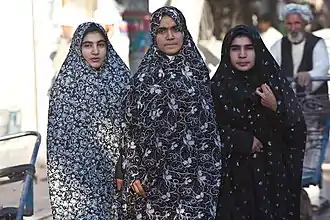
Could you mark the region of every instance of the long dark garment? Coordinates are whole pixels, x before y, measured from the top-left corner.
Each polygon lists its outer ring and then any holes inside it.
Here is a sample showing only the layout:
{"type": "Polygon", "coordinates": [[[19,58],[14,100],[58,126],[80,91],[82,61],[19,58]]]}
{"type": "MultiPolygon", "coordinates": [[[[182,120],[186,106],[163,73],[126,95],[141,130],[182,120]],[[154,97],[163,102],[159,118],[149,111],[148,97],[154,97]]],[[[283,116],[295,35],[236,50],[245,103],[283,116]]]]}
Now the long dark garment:
{"type": "Polygon", "coordinates": [[[220,192],[217,214],[217,220],[286,220],[299,219],[299,213],[302,165],[306,136],[306,127],[301,109],[292,89],[286,79],[280,77],[279,68],[276,62],[266,48],[259,35],[255,30],[241,24],[228,32],[223,42],[221,63],[215,75],[212,79],[212,90],[217,118],[221,133],[221,139],[230,147],[226,154],[230,159],[223,172],[228,173],[228,178],[225,179],[220,192]],[[251,39],[255,48],[256,58],[256,64],[252,69],[246,72],[237,71],[231,65],[229,52],[231,43],[234,37],[243,35],[251,39]],[[264,83],[268,83],[277,99],[277,111],[275,112],[261,105],[259,96],[255,94],[255,89],[264,83]],[[254,136],[262,142],[264,149],[260,152],[252,154],[252,145],[254,136]]]}
{"type": "Polygon", "coordinates": [[[124,163],[127,181],[141,180],[142,184],[147,195],[146,199],[130,193],[128,200],[128,215],[126,219],[148,219],[163,220],[196,219],[211,220],[215,219],[218,190],[220,185],[221,157],[222,146],[217,128],[213,107],[210,81],[207,68],[194,43],[186,27],[185,20],[181,12],[173,7],[163,7],[153,13],[151,21],[151,34],[154,42],[151,46],[133,77],[130,92],[127,97],[127,131],[126,135],[128,143],[126,158],[124,163]],[[183,47],[177,55],[169,58],[158,49],[155,40],[156,32],[161,19],[165,15],[169,16],[176,22],[178,29],[184,33],[183,47]]]}
{"type": "Polygon", "coordinates": [[[82,56],[81,46],[86,30],[93,24],[106,36],[104,29],[95,23],[84,23],[78,27],[74,35],[70,50],[51,90],[49,109],[47,142],[48,176],[50,200],[54,220],[110,220],[117,220],[119,204],[115,190],[114,183],[115,165],[119,155],[119,150],[122,137],[120,126],[123,116],[121,101],[126,93],[125,87],[128,83],[130,74],[128,68],[113,49],[107,38],[107,56],[99,71],[95,71],[82,56]]]}

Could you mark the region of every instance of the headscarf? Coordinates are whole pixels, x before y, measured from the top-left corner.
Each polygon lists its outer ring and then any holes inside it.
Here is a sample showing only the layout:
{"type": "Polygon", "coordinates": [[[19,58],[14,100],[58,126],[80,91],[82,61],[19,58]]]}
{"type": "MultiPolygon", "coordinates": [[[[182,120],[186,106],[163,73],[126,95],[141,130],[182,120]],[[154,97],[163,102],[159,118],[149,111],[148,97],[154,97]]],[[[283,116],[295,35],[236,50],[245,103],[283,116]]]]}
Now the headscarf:
{"type": "Polygon", "coordinates": [[[149,201],[142,201],[138,199],[134,202],[133,216],[137,216],[141,219],[161,218],[172,219],[196,219],[201,218],[207,220],[215,218],[215,211],[218,189],[220,184],[221,156],[222,147],[217,129],[213,107],[208,70],[187,28],[183,14],[176,7],[162,7],[154,12],[151,17],[151,28],[152,44],[143,59],[137,71],[132,78],[131,89],[127,97],[127,111],[126,116],[128,144],[126,158],[127,164],[126,168],[128,181],[141,180],[148,197],[149,201]],[[156,42],[156,33],[162,17],[167,15],[172,18],[176,23],[179,29],[183,34],[183,45],[181,50],[175,55],[170,58],[158,49],[156,42]],[[199,198],[183,193],[189,191],[196,195],[204,195],[199,198]],[[142,205],[148,203],[147,208],[142,205]]]}
{"type": "MultiPolygon", "coordinates": [[[[287,177],[289,181],[290,199],[289,204],[285,204],[287,207],[287,214],[291,216],[299,215],[299,201],[302,167],[302,162],[304,154],[306,131],[306,127],[301,107],[289,83],[286,78],[282,76],[280,68],[275,60],[265,46],[258,33],[255,29],[244,25],[238,25],[230,30],[226,35],[223,42],[221,62],[212,80],[212,89],[216,107],[219,106],[225,110],[217,112],[223,120],[228,122],[229,126],[233,131],[240,130],[246,131],[247,127],[236,128],[230,127],[230,124],[233,120],[250,121],[248,132],[252,132],[254,135],[263,134],[263,126],[272,126],[272,123],[266,120],[274,118],[275,114],[269,109],[261,106],[260,99],[255,93],[256,88],[265,82],[270,86],[277,100],[276,121],[274,124],[276,132],[273,137],[278,137],[286,143],[285,148],[283,145],[283,156],[286,170],[288,170],[287,177]],[[255,66],[249,71],[245,73],[236,70],[232,65],[230,59],[230,46],[233,40],[237,36],[246,36],[251,39],[254,46],[256,55],[255,66]],[[253,107],[248,109],[247,104],[253,107]],[[263,109],[257,111],[255,109],[263,109]]],[[[268,135],[260,138],[260,141],[269,145],[269,138],[273,135],[268,135]]],[[[227,136],[228,129],[220,125],[220,131],[223,136],[227,136]]],[[[227,155],[229,158],[232,152],[230,150],[227,155]]]]}
{"type": "Polygon", "coordinates": [[[121,135],[120,126],[122,115],[122,99],[125,93],[130,74],[128,68],[113,49],[108,39],[105,38],[107,45],[107,54],[103,64],[99,70],[92,68],[83,57],[81,47],[86,30],[92,26],[96,26],[105,37],[105,31],[99,24],[89,22],[79,25],[73,36],[71,47],[51,90],[48,118],[47,151],[48,161],[47,160],[50,198],[54,219],[94,219],[98,218],[107,219],[117,219],[114,185],[115,166],[119,153],[121,135]]]}
{"type": "MultiPolygon", "coordinates": [[[[194,75],[195,79],[203,80],[207,80],[208,76],[208,71],[207,67],[200,54],[187,28],[185,18],[181,12],[177,8],[170,6],[166,6],[157,10],[152,14],[150,22],[150,32],[152,40],[152,43],[138,68],[137,72],[148,72],[147,67],[154,71],[150,71],[154,73],[156,72],[152,69],[156,66],[159,66],[159,64],[168,64],[170,61],[168,56],[158,49],[156,41],[157,30],[160,24],[162,17],[166,15],[172,18],[176,22],[179,31],[183,32],[183,44],[182,48],[177,55],[174,56],[174,60],[171,60],[171,64],[176,63],[180,65],[187,63],[189,60],[189,63],[193,63],[194,68],[201,70],[201,74],[194,75]]],[[[169,76],[165,76],[165,78],[169,76]]]]}
{"type": "Polygon", "coordinates": [[[299,14],[306,23],[310,23],[313,19],[313,14],[311,9],[309,5],[305,4],[301,4],[291,3],[290,4],[286,4],[283,11],[284,17],[291,14],[299,14]]]}
{"type": "Polygon", "coordinates": [[[281,77],[280,68],[276,61],[266,47],[257,31],[253,28],[243,25],[238,25],[230,30],[226,35],[223,42],[222,51],[221,62],[215,74],[212,79],[212,84],[216,83],[219,90],[228,92],[233,94],[237,94],[237,99],[249,98],[258,103],[260,99],[255,93],[255,89],[265,83],[269,85],[273,91],[278,101],[278,109],[287,108],[286,111],[287,119],[293,120],[288,123],[293,125],[303,116],[301,108],[292,89],[290,84],[285,77],[281,77]],[[256,56],[255,66],[250,70],[244,73],[234,69],[231,63],[229,52],[231,43],[235,37],[241,35],[246,36],[251,39],[253,45],[254,45],[256,56]],[[249,89],[241,89],[246,87],[249,89]]]}

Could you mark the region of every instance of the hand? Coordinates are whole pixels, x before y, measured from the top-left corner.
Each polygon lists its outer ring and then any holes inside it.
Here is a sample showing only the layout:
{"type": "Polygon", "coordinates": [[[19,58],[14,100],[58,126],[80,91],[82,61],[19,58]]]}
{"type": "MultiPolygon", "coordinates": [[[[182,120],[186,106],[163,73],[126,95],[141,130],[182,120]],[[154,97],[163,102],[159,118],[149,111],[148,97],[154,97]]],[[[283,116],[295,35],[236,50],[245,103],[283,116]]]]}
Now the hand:
{"type": "Polygon", "coordinates": [[[257,92],[255,93],[261,97],[261,103],[263,106],[268,108],[274,111],[278,110],[277,109],[277,103],[276,98],[270,87],[266,84],[262,84],[261,87],[258,87],[255,92],[257,92]]]}
{"type": "Polygon", "coordinates": [[[121,179],[116,179],[116,183],[117,191],[121,191],[123,187],[124,181],[121,179]]]}
{"type": "Polygon", "coordinates": [[[306,87],[310,82],[311,77],[309,73],[310,72],[300,72],[298,73],[297,74],[297,81],[298,85],[300,85],[302,87],[306,87]]]}
{"type": "Polygon", "coordinates": [[[137,180],[133,182],[132,187],[135,192],[144,198],[146,198],[146,194],[144,190],[140,181],[141,180],[137,180]]]}
{"type": "Polygon", "coordinates": [[[252,153],[259,152],[260,152],[263,147],[262,143],[255,137],[254,138],[252,148],[252,153]]]}

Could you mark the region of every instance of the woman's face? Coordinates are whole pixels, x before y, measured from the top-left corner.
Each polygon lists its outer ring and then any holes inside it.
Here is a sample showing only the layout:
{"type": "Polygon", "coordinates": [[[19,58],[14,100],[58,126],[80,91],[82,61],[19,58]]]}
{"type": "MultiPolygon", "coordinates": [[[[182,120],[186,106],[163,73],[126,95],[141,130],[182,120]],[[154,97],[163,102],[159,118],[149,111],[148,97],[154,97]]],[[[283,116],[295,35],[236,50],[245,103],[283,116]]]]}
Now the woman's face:
{"type": "Polygon", "coordinates": [[[156,39],[157,46],[159,50],[168,55],[174,55],[178,53],[182,47],[183,43],[183,33],[178,29],[177,25],[173,19],[168,16],[163,16],[160,22],[160,24],[157,30],[156,39]]]}
{"type": "Polygon", "coordinates": [[[106,41],[101,33],[100,33],[96,31],[95,32],[91,32],[87,34],[86,35],[83,39],[82,46],[81,51],[82,49],[82,54],[84,58],[88,63],[90,66],[96,69],[99,69],[102,65],[106,57],[107,53],[107,46],[106,41]]]}
{"type": "Polygon", "coordinates": [[[255,58],[256,56],[254,47],[249,37],[243,36],[238,36],[233,39],[233,40],[230,46],[230,58],[232,66],[236,69],[240,71],[247,71],[251,69],[255,64],[255,58]]]}

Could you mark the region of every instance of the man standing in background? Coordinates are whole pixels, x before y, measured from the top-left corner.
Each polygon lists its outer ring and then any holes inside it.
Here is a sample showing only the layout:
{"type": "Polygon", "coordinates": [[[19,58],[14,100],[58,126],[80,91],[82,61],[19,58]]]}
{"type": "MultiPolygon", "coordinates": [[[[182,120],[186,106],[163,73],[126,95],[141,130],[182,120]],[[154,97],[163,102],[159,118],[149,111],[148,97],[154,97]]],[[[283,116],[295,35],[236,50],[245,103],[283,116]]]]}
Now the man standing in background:
{"type": "MultiPolygon", "coordinates": [[[[327,76],[329,68],[329,62],[327,50],[325,42],[323,39],[305,31],[305,27],[313,20],[313,15],[308,5],[304,5],[291,3],[286,5],[284,8],[285,27],[288,34],[274,44],[271,48],[271,52],[274,57],[283,70],[283,74],[287,77],[292,77],[297,79],[297,87],[296,85],[297,92],[303,92],[305,87],[310,84],[310,77],[327,76]]],[[[311,89],[313,94],[328,94],[328,87],[327,82],[313,82],[311,89]]]]}
{"type": "MultiPolygon", "coordinates": [[[[306,26],[313,21],[313,13],[308,5],[295,4],[291,3],[286,5],[284,8],[284,17],[285,27],[288,34],[273,45],[271,51],[274,57],[283,70],[283,76],[295,78],[297,83],[295,87],[298,94],[304,92],[306,88],[311,88],[311,95],[321,95],[328,96],[328,82],[310,82],[311,77],[327,76],[329,69],[329,59],[326,45],[324,39],[323,39],[305,31],[306,26]]],[[[322,129],[325,123],[317,119],[309,118],[306,122],[309,130],[316,129],[322,129]]],[[[328,198],[324,198],[326,197],[324,188],[322,188],[319,197],[319,207],[314,211],[319,211],[329,206],[328,198]]],[[[314,146],[310,146],[313,139],[312,133],[307,136],[307,142],[306,147],[307,149],[314,146]]],[[[304,160],[304,166],[313,166],[309,160],[304,160]]],[[[310,151],[306,151],[305,159],[311,158],[308,153],[314,153],[310,151]]]]}

